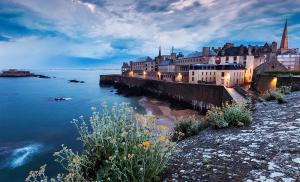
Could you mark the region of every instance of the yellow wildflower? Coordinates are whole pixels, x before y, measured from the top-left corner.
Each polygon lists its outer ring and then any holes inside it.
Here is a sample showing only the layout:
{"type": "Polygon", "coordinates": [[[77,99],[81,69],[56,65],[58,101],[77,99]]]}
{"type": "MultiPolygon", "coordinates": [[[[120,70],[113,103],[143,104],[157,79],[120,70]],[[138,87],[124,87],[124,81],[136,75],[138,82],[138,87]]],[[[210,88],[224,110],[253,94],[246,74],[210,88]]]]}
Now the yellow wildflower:
{"type": "Polygon", "coordinates": [[[148,150],[150,148],[151,144],[151,142],[149,141],[145,141],[141,143],[143,144],[142,145],[145,150],[148,150]]]}
{"type": "Polygon", "coordinates": [[[134,154],[128,154],[128,158],[130,159],[133,158],[134,154]]]}
{"type": "Polygon", "coordinates": [[[80,158],[77,156],[73,158],[73,163],[79,164],[80,162],[80,158]]]}
{"type": "Polygon", "coordinates": [[[159,139],[160,142],[165,142],[166,141],[166,137],[164,136],[160,136],[159,139]]]}

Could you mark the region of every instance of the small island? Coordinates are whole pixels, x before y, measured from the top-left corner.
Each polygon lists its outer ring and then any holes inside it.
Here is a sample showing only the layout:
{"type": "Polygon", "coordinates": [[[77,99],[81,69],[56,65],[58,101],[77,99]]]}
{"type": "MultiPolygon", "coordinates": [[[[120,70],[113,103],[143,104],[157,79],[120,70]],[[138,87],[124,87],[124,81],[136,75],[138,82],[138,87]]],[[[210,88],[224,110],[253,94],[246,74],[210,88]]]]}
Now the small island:
{"type": "Polygon", "coordinates": [[[32,77],[45,78],[49,78],[51,77],[47,76],[44,75],[31,73],[30,71],[26,71],[13,69],[8,69],[10,70],[4,71],[1,73],[0,72],[0,77],[32,77]]]}
{"type": "Polygon", "coordinates": [[[81,81],[74,79],[70,80],[69,79],[69,83],[86,83],[83,81],[81,81]]]}

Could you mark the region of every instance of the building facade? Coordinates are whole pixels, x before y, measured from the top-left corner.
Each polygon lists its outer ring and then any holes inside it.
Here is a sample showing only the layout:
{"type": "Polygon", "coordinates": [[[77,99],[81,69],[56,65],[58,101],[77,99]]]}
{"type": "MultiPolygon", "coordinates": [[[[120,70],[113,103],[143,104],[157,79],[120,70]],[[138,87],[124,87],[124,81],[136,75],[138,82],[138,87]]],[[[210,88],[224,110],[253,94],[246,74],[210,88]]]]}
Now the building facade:
{"type": "Polygon", "coordinates": [[[189,75],[189,83],[198,83],[211,84],[222,85],[228,87],[233,87],[237,85],[241,85],[244,84],[245,72],[245,67],[241,64],[235,64],[229,63],[227,64],[221,64],[217,65],[211,64],[200,64],[192,65],[190,66],[189,75]]]}

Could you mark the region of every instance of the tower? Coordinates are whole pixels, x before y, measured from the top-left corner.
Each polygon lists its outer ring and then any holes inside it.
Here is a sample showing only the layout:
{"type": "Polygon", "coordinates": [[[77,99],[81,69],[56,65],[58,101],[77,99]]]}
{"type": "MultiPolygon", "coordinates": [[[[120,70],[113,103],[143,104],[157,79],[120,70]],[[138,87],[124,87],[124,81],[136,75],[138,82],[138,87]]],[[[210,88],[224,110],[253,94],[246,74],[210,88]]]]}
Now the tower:
{"type": "Polygon", "coordinates": [[[159,55],[157,56],[161,57],[161,46],[159,46],[159,55]]]}
{"type": "Polygon", "coordinates": [[[288,36],[287,23],[287,19],[286,19],[284,28],[283,32],[280,46],[280,50],[288,50],[288,36]]]}

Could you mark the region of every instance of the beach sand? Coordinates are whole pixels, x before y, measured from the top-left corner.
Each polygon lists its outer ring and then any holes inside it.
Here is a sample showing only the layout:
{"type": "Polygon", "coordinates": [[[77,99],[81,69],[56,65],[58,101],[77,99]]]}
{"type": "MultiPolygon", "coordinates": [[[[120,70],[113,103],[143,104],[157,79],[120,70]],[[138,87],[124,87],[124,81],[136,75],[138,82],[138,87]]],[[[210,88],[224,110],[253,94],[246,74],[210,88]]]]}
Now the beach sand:
{"type": "Polygon", "coordinates": [[[169,128],[173,128],[177,118],[183,117],[194,116],[199,119],[201,117],[198,113],[197,111],[189,109],[180,108],[175,108],[171,106],[169,102],[165,101],[160,101],[156,99],[145,97],[141,97],[138,101],[141,106],[145,108],[147,115],[155,115],[157,118],[158,124],[168,126],[169,128]]]}

